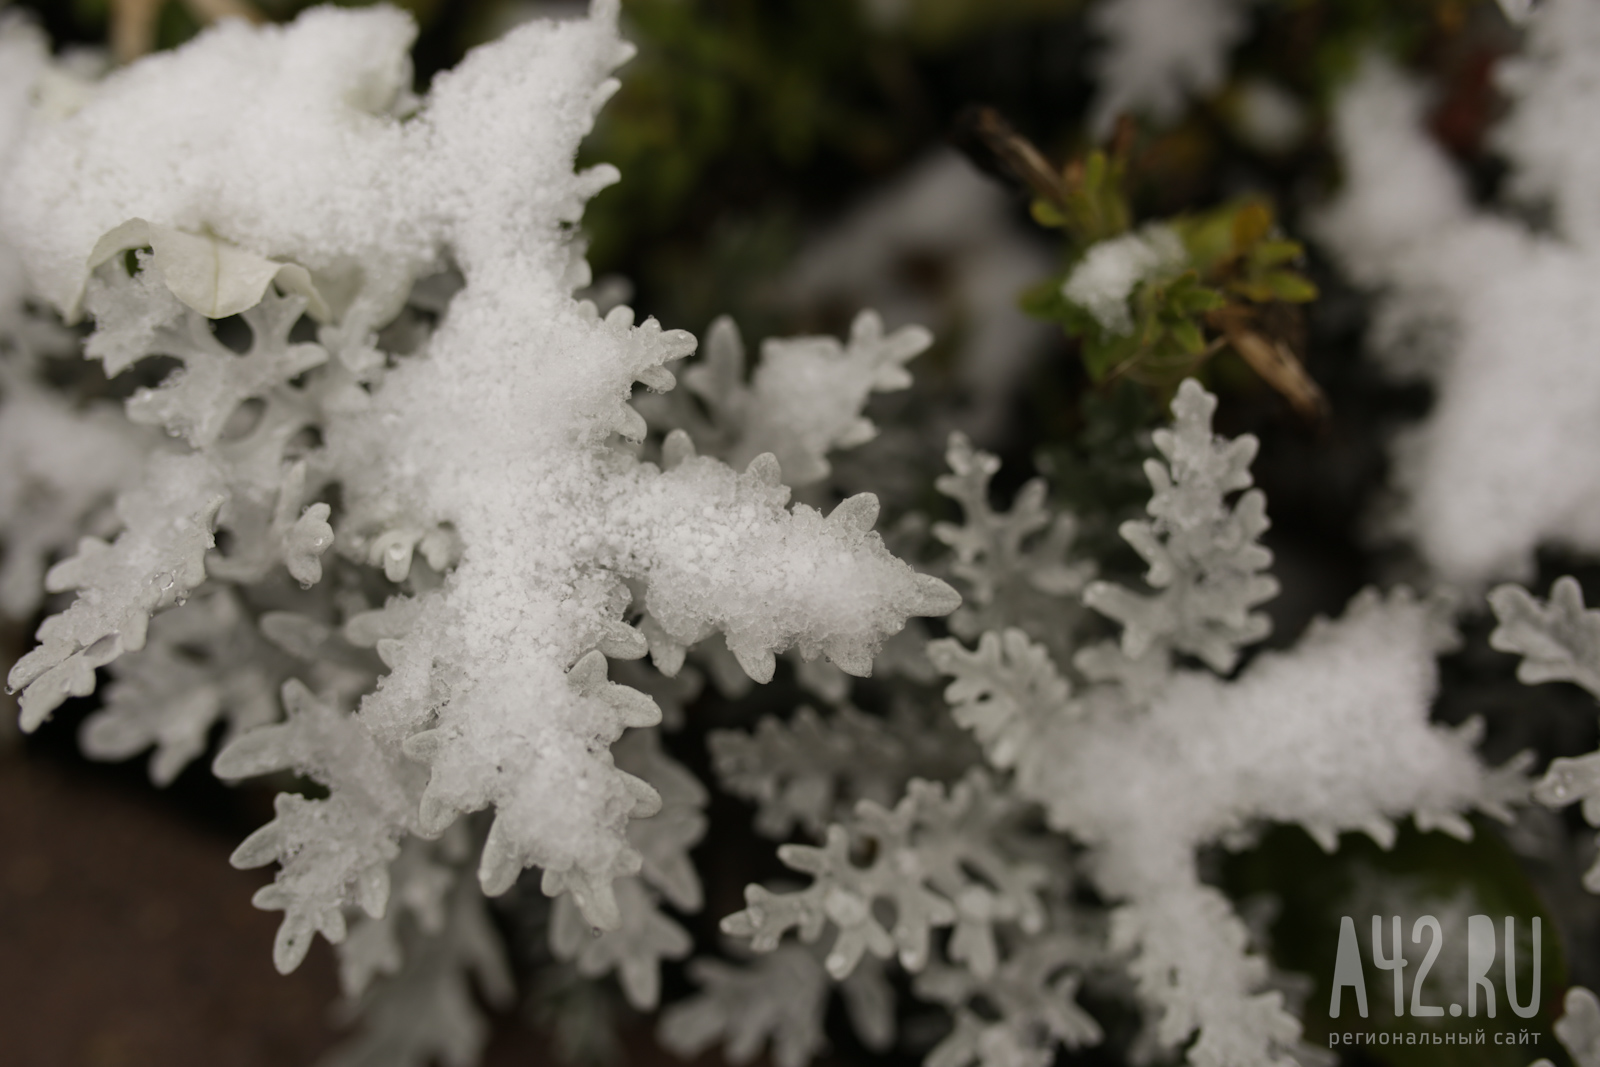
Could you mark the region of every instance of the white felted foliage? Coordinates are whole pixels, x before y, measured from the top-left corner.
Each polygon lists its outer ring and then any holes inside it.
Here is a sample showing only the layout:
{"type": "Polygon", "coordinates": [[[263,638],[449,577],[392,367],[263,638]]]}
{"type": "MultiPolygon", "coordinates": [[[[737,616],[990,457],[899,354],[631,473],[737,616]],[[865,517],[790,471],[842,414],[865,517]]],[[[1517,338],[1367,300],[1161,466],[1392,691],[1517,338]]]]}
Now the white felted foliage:
{"type": "Polygon", "coordinates": [[[213,771],[226,780],[291,769],[327,785],[330,795],[321,800],[285,793],[276,797],[276,818],[246,839],[231,857],[235,866],[250,868],[278,861],[283,865],[274,883],[255,894],[256,906],[286,912],[273,951],[278,970],[288,973],[302,961],[316,931],[336,943],[345,938],[345,905],[353,903],[375,919],[385,913],[389,896],[389,864],[398,854],[398,833],[416,827],[415,796],[421,770],[375,740],[358,720],[293,679],[284,684],[282,695],[287,720],[241,735],[216,758],[213,771]]]}
{"type": "Polygon", "coordinates": [[[302,389],[284,381],[322,363],[324,354],[316,345],[290,345],[286,336],[305,305],[302,298],[270,296],[245,316],[255,337],[249,354],[238,357],[215,340],[202,317],[178,305],[162,288],[159,274],[147,261],[143,272],[129,279],[117,264],[107,266],[89,298],[102,317],[86,348],[114,374],[147,355],[187,354],[192,362],[159,389],[137,391],[127,404],[128,417],[189,438],[193,451],[135,448],[121,455],[104,433],[85,438],[111,451],[106,467],[128,472],[115,509],[123,530],[110,545],[89,537],[80,544],[78,555],[57,565],[45,578],[49,591],[82,590],[72,607],[40,628],[41,646],[14,667],[7,682],[23,690],[24,729],[34,729],[65,697],[93,692],[92,669],[142,647],[149,615],[187,597],[207,576],[257,582],[281,562],[302,583],[321,578],[320,556],[333,544],[327,503],[301,507],[306,486],[305,463],[285,464],[289,439],[317,422],[334,380],[325,378],[302,389]],[[228,439],[218,439],[248,399],[262,402],[256,424],[228,439]],[[228,558],[208,554],[219,526],[235,536],[228,558]]]}
{"type": "Polygon", "coordinates": [[[1033,643],[1020,628],[1009,628],[1002,632],[983,632],[975,649],[969,651],[956,640],[936,641],[929,646],[929,657],[940,672],[955,678],[944,691],[955,723],[968,730],[981,746],[989,762],[999,769],[1010,769],[1025,761],[1028,747],[1055,718],[1080,712],[1070,701],[1071,685],[1058,670],[1045,646],[1033,643]]]}
{"type": "Polygon", "coordinates": [[[961,967],[933,966],[914,980],[918,996],[949,1006],[954,1018],[953,1028],[924,1058],[925,1067],[1047,1067],[1054,1061],[1057,1044],[1070,1049],[1099,1043],[1104,1035],[1098,1023],[1075,1002],[1082,971],[1102,954],[1099,944],[1067,933],[1056,933],[1026,940],[995,972],[981,976],[961,967]]]}
{"type": "Polygon", "coordinates": [[[942,780],[955,778],[975,761],[969,739],[941,716],[935,718],[909,706],[898,707],[888,718],[877,718],[844,704],[826,717],[803,705],[788,722],[765,716],[751,733],[734,730],[711,731],[708,743],[719,782],[725,791],[759,805],[753,825],[759,833],[782,841],[797,828],[818,839],[830,822],[843,820],[861,799],[888,806],[896,801],[912,778],[942,780]]]}
{"type": "Polygon", "coordinates": [[[1183,382],[1173,403],[1174,427],[1154,433],[1154,444],[1165,460],[1147,459],[1144,470],[1153,488],[1148,521],[1129,520],[1118,531],[1149,565],[1145,580],[1158,592],[1136,593],[1116,584],[1097,582],[1084,589],[1083,602],[1122,625],[1121,643],[1084,650],[1077,665],[1093,679],[1119,679],[1136,701],[1138,691],[1156,682],[1174,652],[1192,655],[1222,674],[1232,669],[1241,648],[1266,636],[1270,623],[1255,607],[1277,594],[1277,581],[1264,573],[1273,557],[1257,540],[1267,528],[1264,494],[1250,489],[1230,503],[1229,496],[1252,485],[1248,467],[1257,450],[1257,440],[1247,435],[1227,443],[1211,435],[1210,421],[1217,401],[1191,379],[1183,382]]]}
{"type": "Polygon", "coordinates": [[[19,619],[30,615],[42,599],[47,560],[73,546],[82,532],[103,525],[117,491],[135,479],[152,442],[148,433],[129,425],[112,404],[98,403],[78,410],[50,391],[33,384],[21,370],[0,364],[0,516],[0,536],[6,551],[0,562],[0,613],[19,619]]]}
{"type": "MultiPolygon", "coordinates": [[[[187,310],[176,325],[155,327],[141,355],[163,355],[178,359],[185,365],[158,388],[138,390],[127,402],[127,413],[132,422],[164,427],[185,437],[195,448],[205,449],[217,441],[231,417],[245,400],[262,397],[325,361],[328,353],[316,344],[288,344],[288,333],[305,309],[304,298],[264,299],[242,313],[253,335],[250,350],[237,355],[217,340],[206,317],[187,310]]],[[[120,371],[107,360],[108,374],[120,371]]]]}
{"type": "MultiPolygon", "coordinates": [[[[694,448],[740,469],[765,452],[777,457],[784,484],[797,488],[817,482],[831,473],[827,452],[860,446],[876,436],[876,426],[861,414],[871,393],[907,389],[912,380],[904,365],[931,345],[932,336],[922,327],[907,326],[886,334],[880,316],[865,310],[855,318],[847,344],[826,336],[766,339],[753,372],[747,374],[745,347],[735,323],[725,316],[711,323],[703,356],[676,371],[682,375],[686,393],[658,400],[645,398],[641,404],[651,422],[687,433],[694,448]],[[688,400],[688,393],[698,398],[707,414],[702,417],[688,400]]],[[[685,444],[677,440],[666,446],[672,455],[681,454],[685,444]]]]}
{"type": "MultiPolygon", "coordinates": [[[[1582,591],[1575,578],[1562,577],[1553,584],[1548,602],[1541,603],[1518,585],[1496,587],[1488,596],[1499,622],[1490,639],[1494,648],[1522,656],[1517,678],[1530,685],[1569,680],[1600,698],[1600,611],[1585,608],[1582,591]]],[[[1533,798],[1555,809],[1580,801],[1583,816],[1590,825],[1600,827],[1600,750],[1577,758],[1559,757],[1553,760],[1533,789],[1533,798]]],[[[1583,877],[1584,886],[1591,892],[1600,894],[1600,858],[1583,877]]]]}
{"type": "MultiPolygon", "coordinates": [[[[1600,1063],[1600,998],[1584,987],[1574,986],[1568,989],[1564,999],[1564,1015],[1553,1025],[1556,1036],[1578,1067],[1597,1067],[1600,1063]]],[[[1534,1063],[1531,1067],[1554,1067],[1551,1060],[1542,1058],[1534,1063]]]]}
{"type": "Polygon", "coordinates": [[[16,153],[3,204],[4,224],[39,294],[73,315],[80,306],[94,250],[104,236],[133,219],[197,235],[209,233],[255,256],[291,261],[309,270],[346,316],[346,325],[357,338],[398,311],[413,278],[434,260],[439,247],[428,216],[417,211],[416,152],[396,118],[410,107],[408,47],[415,31],[408,18],[392,8],[358,16],[318,10],[288,28],[263,30],[228,21],[206,35],[203,44],[151,57],[111,75],[65,121],[35,120],[16,153]],[[94,164],[115,160],[115,173],[94,164]]]}
{"type": "Polygon", "coordinates": [[[662,897],[681,912],[698,912],[703,902],[703,891],[688,852],[703,835],[708,821],[703,812],[709,793],[692,774],[664,753],[655,730],[634,730],[613,748],[618,767],[648,783],[662,798],[662,807],[654,816],[630,823],[629,838],[642,857],[641,874],[614,883],[621,923],[614,929],[598,932],[581,915],[571,897],[563,896],[555,902],[550,921],[550,948],[557,959],[574,961],[579,974],[593,978],[615,971],[629,1002],[640,1011],[654,1009],[660,999],[660,961],[685,957],[694,945],[688,933],[660,909],[662,897]]]}
{"type": "Polygon", "coordinates": [[[406,963],[407,955],[401,947],[409,926],[422,935],[436,936],[446,928],[449,898],[463,881],[462,864],[472,856],[470,834],[465,824],[458,824],[436,841],[408,838],[390,866],[391,904],[379,917],[362,914],[353,917],[346,939],[337,946],[341,990],[347,1000],[363,997],[378,978],[397,973],[406,963]]]}
{"type": "Polygon", "coordinates": [[[1223,441],[1210,434],[1211,398],[1190,381],[1173,404],[1176,427],[1157,441],[1167,463],[1150,463],[1152,522],[1125,524],[1124,535],[1152,564],[1153,596],[1099,583],[1085,591],[1085,601],[1124,624],[1123,643],[1092,648],[1077,658],[1086,678],[1073,679],[1020,631],[985,635],[974,654],[947,640],[929,648],[938,667],[954,678],[946,694],[956,717],[974,730],[994,765],[1010,770],[1019,794],[1043,805],[1049,826],[1089,848],[1088,870],[1102,895],[1113,901],[1111,947],[1124,954],[1141,995],[1159,1015],[1158,1037],[1168,1047],[1191,1041],[1186,1057],[1199,1067],[1264,1067],[1294,1058],[1300,1027],[1277,993],[1266,991],[1267,961],[1248,952],[1249,934],[1224,894],[1200,881],[1195,850],[1234,839],[1260,821],[1297,822],[1330,850],[1341,832],[1359,829],[1387,846],[1400,816],[1465,837],[1472,832],[1462,813],[1473,808],[1506,818],[1505,804],[1523,793],[1519,762],[1491,773],[1475,757],[1476,723],[1456,731],[1430,725],[1427,715],[1436,683],[1434,655],[1449,636],[1438,609],[1404,594],[1359,596],[1340,621],[1316,623],[1292,651],[1261,655],[1235,681],[1175,665],[1177,651],[1191,652],[1216,671],[1231,669],[1241,648],[1267,630],[1251,609],[1273,590],[1261,571],[1270,557],[1253,540],[1266,526],[1259,494],[1228,497],[1247,488],[1254,440],[1223,441]]]}
{"type": "Polygon", "coordinates": [[[964,603],[950,618],[951,631],[969,640],[988,630],[1007,625],[1019,626],[1055,647],[1066,647],[1072,636],[1074,617],[1082,614],[1076,598],[1093,575],[1093,562],[1068,559],[1077,527],[1071,515],[1051,512],[1046,506],[1047,486],[1042,478],[1032,479],[1021,488],[1008,511],[998,513],[989,502],[990,482],[1000,466],[998,457],[975,449],[963,434],[951,434],[945,458],[952,471],[935,480],[938,491],[960,504],[964,523],[935,522],[931,534],[955,553],[947,570],[965,589],[964,603]]]}
{"type": "MultiPolygon", "coordinates": [[[[285,911],[274,959],[285,970],[302,960],[315,931],[340,942],[356,920],[367,947],[405,942],[378,934],[408,842],[447,835],[465,813],[494,809],[476,861],[482,891],[504,892],[530,864],[595,927],[625,923],[612,881],[692,910],[700,893],[684,852],[700,834],[699,788],[646,751],[637,767],[609,752],[626,729],[652,726],[661,714],[648,695],[609,680],[606,658],[654,657],[670,674],[693,643],[719,633],[745,671],[764,682],[786,648],[864,676],[881,642],[916,614],[947,614],[959,601],[951,588],[893,558],[873,529],[877,502],[864,493],[825,515],[790,500],[772,453],[755,454],[743,471],[676,446],[664,471],[615,440],[642,438],[646,425],[627,403],[634,383],[670,390],[669,363],[692,350],[693,337],[573,299],[589,273],[571,233],[587,199],[616,177],[608,167],[574,175],[573,155],[631,49],[616,35],[617,4],[598,0],[589,18],[529,24],[472,53],[421,101],[408,94],[411,21],[394,9],[311,10],[286,27],[228,23],[88,86],[73,109],[34,110],[0,183],[0,242],[17,251],[35,292],[70,316],[87,309],[97,325],[86,351],[112,374],[153,355],[182,364],[161,386],[134,394],[126,414],[179,437],[122,483],[115,541],[88,540],[49,573],[50,589],[81,591],[10,674],[30,729],[66,698],[92,690],[95,669],[144,646],[149,617],[210,584],[320,583],[336,550],[342,575],[393,593],[381,609],[347,587],[316,617],[269,611],[258,622],[271,641],[304,660],[281,686],[286,720],[235,737],[214,765],[227,778],[291,769],[322,784],[326,797],[279,796],[276,819],[238,848],[237,865],[282,864],[257,904],[285,911]],[[451,269],[462,284],[445,304],[418,290],[438,326],[413,329],[402,354],[379,351],[376,331],[396,316],[419,279],[451,269]],[[236,354],[208,318],[240,311],[251,347],[236,354]],[[387,672],[376,685],[356,683],[362,654],[370,648],[387,672]]],[[[869,391],[905,385],[904,363],[927,343],[915,329],[887,335],[865,316],[847,346],[810,339],[776,352],[749,390],[752,435],[775,427],[801,467],[870,433],[858,412],[869,391]],[[786,423],[772,398],[803,381],[816,403],[786,423]]],[[[157,655],[125,669],[126,683],[91,733],[105,755],[155,744],[162,778],[192,754],[206,720],[249,702],[213,675],[153,680],[157,655]],[[159,716],[142,694],[155,686],[175,703],[159,716]]],[[[626,938],[614,956],[636,1001],[652,1000],[653,974],[626,938]]],[[[661,934],[657,957],[681,951],[661,934]]]]}
{"type": "Polygon", "coordinates": [[[164,786],[207,748],[209,730],[219,721],[227,723],[227,739],[279,719],[278,689],[290,674],[293,660],[263,639],[232,590],[217,589],[152,619],[145,649],[111,663],[112,683],[105,691],[104,707],[84,721],[79,740],[85,754],[95,759],[122,760],[154,746],[149,767],[152,782],[164,786]]]}
{"type": "Polygon", "coordinates": [[[856,1035],[870,1052],[887,1053],[895,1042],[895,996],[882,963],[870,955],[863,957],[847,978],[833,983],[823,965],[831,938],[809,945],[787,942],[770,952],[756,954],[742,968],[704,957],[690,962],[689,973],[700,988],[695,996],[670,1006],[662,1014],[656,1037],[669,1051],[691,1059],[721,1041],[723,1058],[734,1065],[751,1061],[770,1043],[773,1061],[781,1067],[802,1067],[827,1046],[823,1023],[830,994],[837,989],[856,1035]]]}
{"type": "Polygon", "coordinates": [[[863,799],[852,815],[827,827],[825,847],[785,845],[778,855],[788,866],[811,875],[814,883],[800,892],[774,893],[758,885],[746,888],[747,909],[723,920],[723,928],[758,954],[750,966],[741,970],[711,961],[696,961],[691,970],[703,988],[696,997],[667,1011],[660,1033],[667,1046],[689,1055],[722,1038],[732,1061],[749,1055],[780,1021],[785,1027],[773,1035],[775,1055],[801,1062],[819,1046],[825,975],[835,979],[857,1034],[872,1049],[886,1048],[893,1035],[893,996],[881,961],[891,959],[916,976],[918,996],[950,1007],[957,1025],[950,1038],[931,1052],[929,1062],[966,1063],[978,1058],[987,1067],[1047,1059],[1058,1042],[1074,1045],[1098,1039],[1098,1027],[1071,1000],[1083,968],[1103,954],[1103,938],[1073,936],[1053,929],[1045,897],[1072,881],[1061,850],[1036,840],[1028,819],[1032,807],[976,768],[951,787],[913,779],[893,810],[863,799]],[[783,971],[802,993],[766,989],[768,978],[783,971]],[[973,1010],[980,1003],[1004,1016],[981,1022],[973,1010]],[[799,942],[781,940],[789,929],[797,930],[799,942]]]}
{"type": "Polygon", "coordinates": [[[746,909],[722,920],[723,932],[747,939],[756,952],[772,951],[786,932],[796,928],[803,943],[816,942],[829,928],[836,934],[824,962],[828,973],[837,980],[850,975],[866,952],[881,959],[894,957],[913,974],[928,965],[933,929],[951,926],[950,958],[965,964],[981,979],[993,974],[999,962],[993,924],[1007,921],[1032,934],[1043,927],[1044,911],[1038,892],[1047,879],[1047,869],[1008,853],[1006,829],[1017,815],[1017,803],[995,792],[986,774],[976,772],[949,789],[923,780],[912,780],[903,799],[891,810],[864,799],[848,824],[830,824],[823,848],[786,844],[778,852],[785,865],[812,875],[813,885],[797,893],[774,893],[754,884],[746,888],[746,909]],[[873,842],[872,860],[865,868],[852,861],[852,846],[873,842]],[[893,903],[893,928],[883,926],[878,901],[893,903]]]}
{"type": "MultiPolygon", "coordinates": [[[[847,345],[830,337],[768,338],[747,383],[745,349],[735,324],[725,316],[713,323],[702,358],[672,364],[686,386],[668,393],[635,395],[633,403],[652,430],[662,433],[661,464],[671,470],[702,452],[735,467],[747,466],[769,480],[775,474],[787,486],[814,486],[830,473],[829,453],[855,448],[872,439],[878,431],[862,413],[872,393],[904,388],[911,380],[903,365],[926,348],[932,337],[921,327],[905,327],[885,335],[879,315],[866,310],[857,316],[847,345]]],[[[714,637],[697,645],[694,658],[724,696],[737,700],[748,691],[752,678],[766,678],[766,659],[752,660],[747,649],[714,637]]],[[[790,652],[802,684],[835,704],[849,693],[848,673],[862,674],[861,662],[843,672],[837,648],[828,653],[834,662],[813,659],[816,650],[800,646],[790,652]]],[[[648,614],[642,622],[655,666],[676,677],[688,645],[648,614]]],[[[862,493],[829,518],[841,522],[867,522],[876,516],[876,498],[862,493]]],[[[912,626],[896,635],[900,648],[921,649],[912,626]]],[[[893,643],[884,651],[890,669],[903,672],[893,643]]]]}
{"type": "MultiPolygon", "coordinates": [[[[495,1008],[508,1008],[513,996],[512,976],[483,897],[466,871],[421,856],[407,868],[404,857],[396,861],[396,902],[406,904],[404,918],[388,924],[366,919],[369,930],[382,932],[390,941],[381,951],[389,953],[381,977],[369,974],[357,990],[351,988],[348,950],[342,952],[341,971],[350,1010],[361,1014],[363,1032],[324,1061],[325,1067],[425,1067],[430,1064],[467,1065],[478,1062],[490,1035],[490,1023],[478,1005],[478,997],[495,1008]]],[[[364,932],[358,925],[346,947],[364,932]]]]}
{"type": "Polygon", "coordinates": [[[1509,189],[1548,208],[1551,229],[1538,231],[1515,217],[1473,205],[1458,169],[1424,129],[1424,92],[1382,61],[1371,60],[1340,98],[1334,124],[1343,162],[1345,185],[1316,228],[1352,278],[1382,296],[1372,346],[1388,370],[1432,384],[1436,399],[1428,417],[1397,442],[1395,476],[1398,499],[1387,525],[1412,540],[1440,577],[1469,586],[1530,575],[1536,546],[1552,541],[1590,552],[1600,549],[1600,485],[1587,458],[1600,444],[1600,374],[1591,353],[1600,318],[1592,293],[1600,272],[1600,201],[1594,190],[1600,9],[1584,0],[1547,0],[1530,15],[1522,58],[1509,61],[1503,85],[1512,107],[1493,138],[1511,165],[1509,189]]]}
{"type": "Polygon", "coordinates": [[[720,1042],[727,1061],[738,1066],[754,1060],[770,1041],[776,1067],[804,1067],[824,1047],[823,1024],[830,979],[813,952],[802,946],[789,944],[756,958],[749,967],[738,967],[712,959],[697,959],[690,964],[690,974],[703,990],[695,997],[678,1003],[665,1010],[658,1035],[663,1045],[680,1056],[691,1059],[720,1042]]]}
{"type": "Polygon", "coordinates": [[[44,621],[37,633],[40,644],[15,664],[8,675],[8,687],[21,690],[21,723],[25,730],[35,729],[65,698],[93,693],[96,669],[145,644],[150,614],[183,600],[205,580],[205,553],[213,544],[212,529],[226,497],[218,470],[203,456],[158,453],[144,469],[144,484],[119,495],[115,509],[124,529],[112,542],[85,536],[78,544],[76,554],[52,567],[44,579],[47,591],[81,590],[69,609],[44,621]]]}
{"type": "Polygon", "coordinates": [[[643,1011],[657,1007],[660,993],[660,962],[687,957],[694,943],[683,928],[660,910],[657,899],[638,877],[618,878],[613,886],[620,918],[617,926],[594,937],[595,932],[566,895],[557,899],[551,921],[551,948],[557,959],[574,960],[578,973],[589,979],[615,972],[629,1003],[643,1011]]]}

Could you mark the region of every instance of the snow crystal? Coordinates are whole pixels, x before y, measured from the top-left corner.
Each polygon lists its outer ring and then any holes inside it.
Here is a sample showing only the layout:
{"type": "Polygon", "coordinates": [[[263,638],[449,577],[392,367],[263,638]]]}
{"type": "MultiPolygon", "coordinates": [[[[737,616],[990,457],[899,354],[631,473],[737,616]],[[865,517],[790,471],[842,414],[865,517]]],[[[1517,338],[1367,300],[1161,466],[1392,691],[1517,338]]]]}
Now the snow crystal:
{"type": "Polygon", "coordinates": [[[1097,243],[1090,248],[1062,285],[1062,296],[1088,311],[1104,329],[1122,335],[1130,333],[1133,326],[1127,300],[1141,282],[1182,265],[1188,259],[1182,241],[1172,228],[1161,224],[1151,224],[1137,231],[1097,243]]]}

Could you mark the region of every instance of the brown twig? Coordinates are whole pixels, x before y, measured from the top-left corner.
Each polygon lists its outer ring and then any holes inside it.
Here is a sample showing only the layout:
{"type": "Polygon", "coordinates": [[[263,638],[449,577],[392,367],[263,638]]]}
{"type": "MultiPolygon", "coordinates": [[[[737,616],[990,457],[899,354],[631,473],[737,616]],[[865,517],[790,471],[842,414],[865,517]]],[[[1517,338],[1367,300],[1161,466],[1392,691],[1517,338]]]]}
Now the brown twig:
{"type": "MultiPolygon", "coordinates": [[[[110,39],[113,55],[120,64],[130,63],[153,50],[156,42],[158,20],[166,0],[112,0],[110,12],[110,39]]],[[[184,5],[200,24],[208,25],[224,18],[239,18],[258,24],[267,21],[265,15],[248,0],[183,0],[184,5]]]]}
{"type": "Polygon", "coordinates": [[[1324,422],[1330,411],[1325,394],[1310,376],[1299,358],[1288,344],[1280,339],[1272,339],[1256,331],[1239,314],[1229,314],[1230,309],[1208,315],[1208,323],[1222,332],[1228,343],[1262,379],[1283,396],[1300,415],[1316,425],[1324,422]]]}
{"type": "Polygon", "coordinates": [[[126,64],[150,52],[154,47],[157,20],[164,0],[112,0],[110,11],[110,38],[113,54],[119,63],[126,64]]]}
{"type": "Polygon", "coordinates": [[[267,21],[266,16],[249,0],[183,0],[185,6],[198,21],[206,25],[225,18],[239,18],[254,24],[260,24],[267,21]]]}
{"type": "Polygon", "coordinates": [[[1058,206],[1066,207],[1067,191],[1060,174],[1032,142],[1017,132],[1001,114],[991,107],[980,106],[964,110],[958,121],[963,140],[975,140],[1008,175],[1024,184],[1038,196],[1058,206]]]}

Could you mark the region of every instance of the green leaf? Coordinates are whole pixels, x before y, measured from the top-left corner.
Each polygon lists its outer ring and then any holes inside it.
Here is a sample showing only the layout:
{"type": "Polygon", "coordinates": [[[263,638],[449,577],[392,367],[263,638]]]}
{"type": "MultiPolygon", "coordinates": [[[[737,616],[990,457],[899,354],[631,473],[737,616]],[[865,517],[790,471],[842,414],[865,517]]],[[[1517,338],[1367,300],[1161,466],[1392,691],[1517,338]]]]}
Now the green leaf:
{"type": "Polygon", "coordinates": [[[1030,212],[1035,222],[1047,228],[1063,228],[1068,222],[1067,217],[1057,205],[1048,200],[1041,198],[1035,198],[1030,205],[1030,212]]]}
{"type": "Polygon", "coordinates": [[[1263,200],[1253,199],[1238,206],[1232,218],[1232,241],[1235,254],[1244,255],[1250,251],[1267,236],[1273,225],[1272,207],[1263,200]]]}
{"type": "Polygon", "coordinates": [[[1273,239],[1260,242],[1250,251],[1250,262],[1253,267],[1264,268],[1276,266],[1297,261],[1304,256],[1303,246],[1298,242],[1285,239],[1273,239]]]}
{"type": "Polygon", "coordinates": [[[1023,291],[1019,298],[1019,305],[1024,312],[1035,317],[1051,321],[1061,321],[1068,313],[1071,306],[1061,292],[1063,280],[1059,275],[1044,280],[1023,291]]]}
{"type": "Polygon", "coordinates": [[[1201,314],[1224,307],[1227,301],[1223,293],[1212,287],[1201,285],[1196,281],[1190,280],[1186,282],[1181,281],[1173,287],[1168,296],[1168,303],[1172,310],[1183,315],[1201,314]]]}
{"type": "Polygon", "coordinates": [[[1185,355],[1197,355],[1205,349],[1206,343],[1202,330],[1193,320],[1182,319],[1169,326],[1168,332],[1185,355]]]}
{"type": "Polygon", "coordinates": [[[1192,217],[1174,220],[1173,225],[1177,229],[1196,268],[1207,275],[1232,258],[1234,251],[1234,209],[1230,204],[1192,217]]]}
{"type": "Polygon", "coordinates": [[[1112,371],[1136,358],[1141,346],[1138,337],[1134,335],[1127,337],[1086,337],[1082,349],[1082,358],[1087,372],[1094,383],[1102,383],[1112,371]]]}
{"type": "Polygon", "coordinates": [[[1305,303],[1316,299],[1319,293],[1315,285],[1298,272],[1286,271],[1271,271],[1259,279],[1275,299],[1291,303],[1305,303]]]}

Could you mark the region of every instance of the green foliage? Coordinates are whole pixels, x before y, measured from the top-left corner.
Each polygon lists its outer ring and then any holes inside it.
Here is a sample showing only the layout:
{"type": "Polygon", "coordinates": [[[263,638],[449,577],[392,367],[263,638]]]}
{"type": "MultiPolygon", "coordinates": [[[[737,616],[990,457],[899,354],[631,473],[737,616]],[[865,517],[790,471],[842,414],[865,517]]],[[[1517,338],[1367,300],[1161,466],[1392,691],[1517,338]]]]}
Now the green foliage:
{"type": "Polygon", "coordinates": [[[1062,229],[1075,253],[1080,253],[1090,245],[1126,232],[1131,227],[1132,209],[1126,189],[1127,162],[1121,154],[1109,154],[1101,150],[1092,150],[1081,163],[1069,164],[1062,174],[1058,193],[1035,197],[1030,206],[1032,217],[1041,227],[1062,229]]]}
{"type": "Polygon", "coordinates": [[[1197,274],[1226,295],[1254,303],[1306,303],[1316,298],[1316,287],[1294,267],[1304,256],[1302,244],[1276,235],[1272,206],[1263,198],[1245,197],[1213,210],[1174,221],[1197,274]]]}
{"type": "Polygon", "coordinates": [[[1082,361],[1091,380],[1097,383],[1124,376],[1167,391],[1229,345],[1274,386],[1296,400],[1292,387],[1266,367],[1256,351],[1267,315],[1278,306],[1304,304],[1317,298],[1316,286],[1297,268],[1304,247],[1278,233],[1269,201],[1248,196],[1198,214],[1182,215],[1131,233],[1126,194],[1120,191],[1122,166],[1096,151],[1075,180],[1069,171],[1063,205],[1035,200],[1034,219],[1064,231],[1069,246],[1068,268],[1025,292],[1022,306],[1035,316],[1059,323],[1068,336],[1079,340],[1082,361]],[[1098,298],[1092,304],[1079,294],[1085,288],[1107,301],[1120,301],[1125,310],[1111,316],[1098,298]],[[1104,291],[1096,276],[1109,273],[1126,285],[1126,292],[1104,291]]]}
{"type": "Polygon", "coordinates": [[[1084,557],[1101,561],[1103,567],[1131,573],[1138,561],[1118,532],[1121,522],[1142,515],[1150,488],[1142,465],[1156,453],[1145,429],[1160,419],[1160,409],[1149,390],[1130,380],[1121,379],[1084,392],[1074,410],[1041,412],[1060,421],[1051,425],[1045,438],[1052,443],[1040,449],[1034,462],[1048,478],[1063,508],[1079,520],[1077,542],[1084,557]]]}
{"type": "Polygon", "coordinates": [[[624,84],[586,143],[582,163],[611,162],[630,178],[597,197],[584,218],[593,260],[599,270],[613,265],[642,238],[657,237],[680,226],[714,187],[725,187],[736,159],[740,185],[764,171],[797,169],[825,153],[876,169],[904,153],[899,134],[882,107],[871,60],[872,46],[857,0],[807,0],[803,3],[774,3],[769,0],[632,0],[624,5],[629,36],[640,45],[639,55],[629,66],[624,84]]]}
{"type": "Polygon", "coordinates": [[[1134,324],[1130,332],[1106,328],[1084,309],[1061,295],[1062,278],[1049,280],[1025,294],[1024,307],[1032,314],[1059,322],[1068,335],[1082,340],[1081,357],[1092,381],[1099,383],[1120,375],[1152,383],[1183,379],[1210,354],[1201,316],[1226,304],[1216,291],[1202,285],[1194,271],[1184,271],[1173,276],[1142,281],[1129,300],[1134,324]]]}

